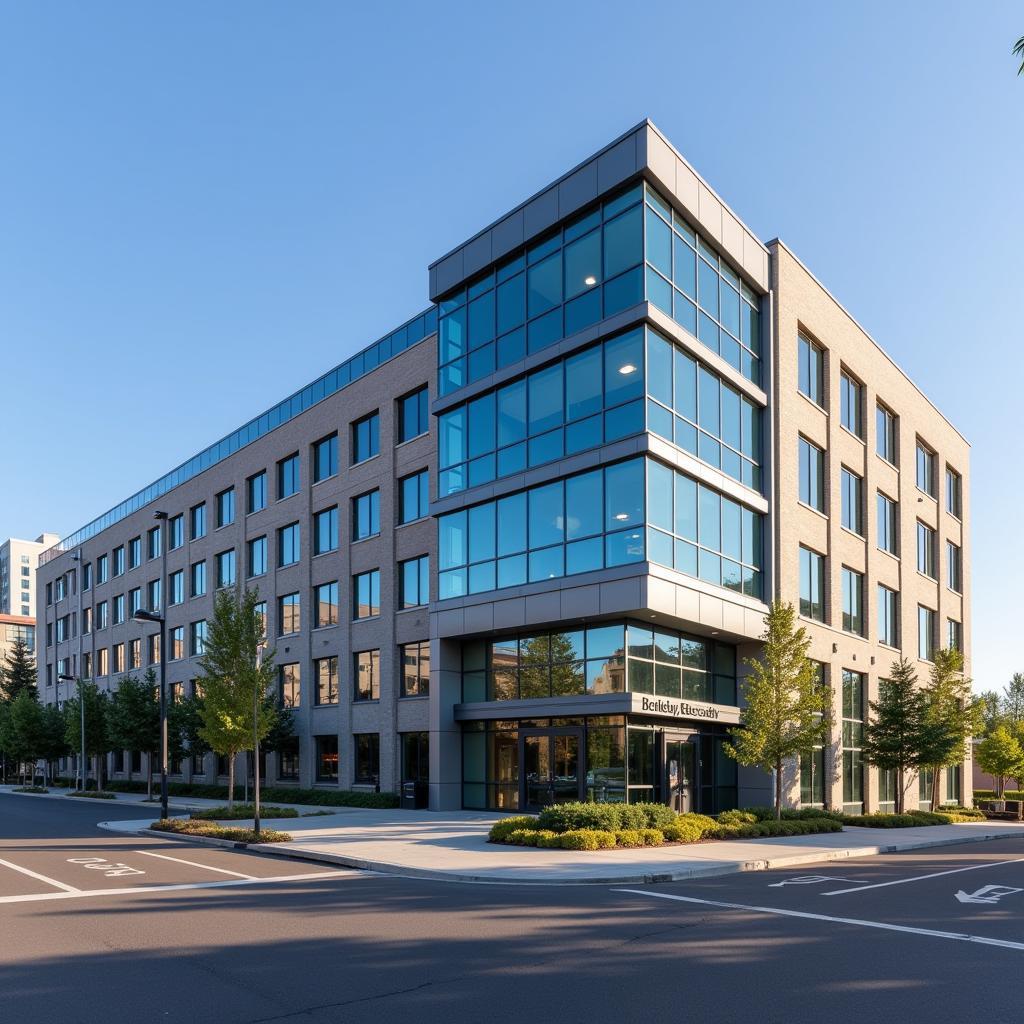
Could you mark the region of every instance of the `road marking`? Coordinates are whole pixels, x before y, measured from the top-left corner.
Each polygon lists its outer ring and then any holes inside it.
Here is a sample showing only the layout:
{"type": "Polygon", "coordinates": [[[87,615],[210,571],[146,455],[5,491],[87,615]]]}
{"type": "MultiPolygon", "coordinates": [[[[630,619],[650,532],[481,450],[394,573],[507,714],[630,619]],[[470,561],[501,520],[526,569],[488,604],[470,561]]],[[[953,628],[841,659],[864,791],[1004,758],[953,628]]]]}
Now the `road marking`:
{"type": "Polygon", "coordinates": [[[244,879],[254,879],[256,876],[211,866],[163,854],[141,850],[136,850],[135,853],[158,858],[200,868],[219,873],[233,876],[244,879]]]}
{"type": "Polygon", "coordinates": [[[987,904],[997,904],[1001,897],[1024,891],[1020,888],[989,884],[982,887],[971,893],[967,893],[962,889],[957,891],[954,895],[957,900],[962,903],[987,904]]]}
{"type": "Polygon", "coordinates": [[[80,890],[26,868],[20,866],[0,858],[0,864],[1,864],[23,874],[44,882],[68,893],[78,893],[80,890]]]}
{"type": "Polygon", "coordinates": [[[119,862],[112,862],[100,857],[86,857],[84,858],[67,858],[68,863],[76,864],[88,869],[103,871],[105,877],[117,877],[133,875],[145,875],[145,870],[134,868],[119,862]]]}
{"type": "Polygon", "coordinates": [[[863,891],[924,880],[932,878],[981,869],[998,868],[1011,864],[1024,863],[1024,858],[1015,859],[979,865],[975,865],[892,881],[872,884],[862,884],[852,888],[830,891],[819,895],[830,896],[863,891]]]}
{"type": "MultiPolygon", "coordinates": [[[[785,909],[745,905],[630,889],[614,889],[613,891],[720,908],[772,915],[845,924],[944,939],[989,945],[1024,951],[1024,943],[954,932],[949,932],[911,927],[888,923],[832,916],[785,909]]],[[[57,895],[49,898],[62,898],[57,895]]]]}
{"type": "Polygon", "coordinates": [[[810,875],[792,877],[776,883],[770,883],[767,887],[782,887],[788,885],[805,885],[836,881],[847,883],[848,879],[832,876],[810,875]]]}
{"type": "Polygon", "coordinates": [[[295,875],[193,883],[185,883],[90,890],[74,890],[58,893],[31,894],[0,897],[0,904],[30,902],[35,902],[105,896],[144,894],[175,891],[247,886],[283,882],[346,877],[350,878],[369,877],[375,872],[357,872],[350,870],[340,870],[295,875]]]}

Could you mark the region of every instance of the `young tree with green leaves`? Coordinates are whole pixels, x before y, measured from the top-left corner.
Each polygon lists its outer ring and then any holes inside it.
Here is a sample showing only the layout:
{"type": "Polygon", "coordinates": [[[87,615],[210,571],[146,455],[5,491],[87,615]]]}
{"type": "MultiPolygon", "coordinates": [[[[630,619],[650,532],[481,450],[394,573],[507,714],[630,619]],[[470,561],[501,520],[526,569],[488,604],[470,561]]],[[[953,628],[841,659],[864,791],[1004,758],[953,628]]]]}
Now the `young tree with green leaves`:
{"type": "Polygon", "coordinates": [[[879,701],[870,703],[870,717],[864,728],[863,757],[866,762],[882,770],[894,771],[896,779],[895,812],[901,815],[904,811],[908,771],[916,767],[923,737],[925,700],[912,664],[904,656],[892,663],[889,678],[880,682],[879,701]]]}
{"type": "Polygon", "coordinates": [[[745,661],[751,672],[743,681],[741,689],[744,704],[741,727],[730,731],[730,743],[725,744],[726,753],[743,765],[757,767],[774,774],[776,819],[781,819],[783,772],[786,762],[812,752],[815,746],[828,744],[831,709],[831,691],[817,685],[813,666],[807,656],[810,641],[804,629],[796,627],[796,614],[792,605],[774,602],[765,618],[764,648],[760,658],[745,661]]]}
{"type": "MultiPolygon", "coordinates": [[[[85,719],[85,747],[86,757],[96,757],[97,790],[101,790],[103,782],[103,758],[111,747],[108,736],[108,721],[109,699],[107,694],[99,689],[93,681],[81,681],[81,692],[84,697],[85,719]]],[[[77,694],[65,702],[66,740],[72,751],[78,752],[82,749],[81,736],[81,706],[77,694]]],[[[83,784],[87,784],[87,766],[83,766],[83,784]]]]}
{"type": "Polygon", "coordinates": [[[63,711],[55,704],[49,704],[42,709],[42,725],[43,735],[40,756],[46,763],[47,781],[52,780],[55,770],[55,761],[71,752],[66,737],[66,724],[63,711]]]}
{"type": "Polygon", "coordinates": [[[227,756],[229,768],[228,803],[233,807],[235,757],[242,751],[254,749],[254,739],[257,732],[261,741],[270,732],[277,716],[276,705],[265,700],[274,679],[274,650],[265,651],[261,660],[258,652],[264,644],[263,620],[257,611],[259,596],[257,591],[247,589],[239,593],[223,590],[216,595],[213,616],[209,623],[204,655],[200,658],[203,724],[199,734],[215,753],[227,756]]]}
{"type": "MultiPolygon", "coordinates": [[[[159,704],[155,694],[156,676],[151,667],[146,673],[145,680],[130,674],[122,675],[110,698],[107,728],[110,745],[117,750],[125,750],[133,754],[149,753],[159,747],[159,704]]],[[[131,761],[130,757],[128,775],[131,782],[131,761]]]]}
{"type": "Polygon", "coordinates": [[[37,692],[37,674],[35,660],[25,640],[19,636],[13,643],[0,667],[0,698],[12,702],[23,690],[30,689],[37,692]]]}
{"type": "Polygon", "coordinates": [[[943,768],[956,766],[963,763],[970,737],[983,729],[983,701],[972,696],[970,680],[963,675],[963,654],[954,648],[936,650],[934,655],[929,681],[923,690],[925,709],[917,767],[932,771],[932,810],[939,807],[940,773],[943,768]]]}
{"type": "Polygon", "coordinates": [[[211,749],[201,735],[203,724],[203,698],[194,693],[168,705],[168,735],[169,757],[175,760],[180,760],[187,756],[203,755],[211,749]]]}
{"type": "Polygon", "coordinates": [[[43,714],[35,687],[20,690],[10,702],[2,721],[3,736],[0,741],[4,749],[20,769],[21,777],[24,784],[27,767],[31,772],[34,781],[36,761],[41,757],[44,744],[43,714]]]}
{"type": "Polygon", "coordinates": [[[996,781],[996,796],[1001,799],[1004,795],[1006,778],[1024,774],[1024,748],[1006,725],[998,725],[977,747],[974,754],[975,763],[985,772],[993,776],[996,781]]]}

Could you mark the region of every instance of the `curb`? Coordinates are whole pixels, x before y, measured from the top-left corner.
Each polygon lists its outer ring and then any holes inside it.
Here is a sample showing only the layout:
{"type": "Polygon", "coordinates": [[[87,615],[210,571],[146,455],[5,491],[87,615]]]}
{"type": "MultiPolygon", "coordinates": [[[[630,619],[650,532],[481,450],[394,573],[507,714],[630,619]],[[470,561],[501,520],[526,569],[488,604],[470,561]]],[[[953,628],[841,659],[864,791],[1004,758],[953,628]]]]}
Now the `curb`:
{"type": "MultiPolygon", "coordinates": [[[[51,791],[47,793],[22,793],[11,790],[2,790],[0,795],[12,795],[18,797],[33,797],[43,799],[71,800],[77,802],[87,802],[94,805],[116,806],[121,805],[150,807],[159,806],[159,799],[152,801],[121,799],[117,797],[110,799],[91,797],[75,797],[64,791],[51,791]]],[[[173,797],[169,802],[169,807],[176,807],[182,810],[202,810],[204,805],[196,805],[185,803],[174,803],[173,797]]]]}

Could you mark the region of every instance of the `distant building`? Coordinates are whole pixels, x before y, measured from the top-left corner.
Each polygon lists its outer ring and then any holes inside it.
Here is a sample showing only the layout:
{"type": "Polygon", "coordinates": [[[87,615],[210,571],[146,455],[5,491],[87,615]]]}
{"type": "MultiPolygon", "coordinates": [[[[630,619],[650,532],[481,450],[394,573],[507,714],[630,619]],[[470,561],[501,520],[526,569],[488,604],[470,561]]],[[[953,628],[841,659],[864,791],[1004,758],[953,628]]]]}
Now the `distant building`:
{"type": "Polygon", "coordinates": [[[60,541],[59,535],[44,533],[34,541],[11,538],[0,545],[0,615],[13,616],[35,616],[35,579],[40,553],[60,541]]]}
{"type": "Polygon", "coordinates": [[[35,618],[30,616],[23,616],[0,614],[0,665],[5,664],[8,653],[18,639],[24,639],[34,657],[36,648],[35,639],[35,618]]]}

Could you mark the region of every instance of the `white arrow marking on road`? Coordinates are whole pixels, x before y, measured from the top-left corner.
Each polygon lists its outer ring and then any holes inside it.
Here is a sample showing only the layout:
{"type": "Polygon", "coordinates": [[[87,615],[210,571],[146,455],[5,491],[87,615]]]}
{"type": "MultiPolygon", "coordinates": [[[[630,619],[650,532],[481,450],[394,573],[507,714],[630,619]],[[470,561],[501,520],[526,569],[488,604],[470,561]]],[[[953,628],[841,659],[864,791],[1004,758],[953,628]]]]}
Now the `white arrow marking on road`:
{"type": "Polygon", "coordinates": [[[797,876],[776,883],[772,883],[767,887],[781,887],[787,885],[803,885],[834,881],[843,882],[848,882],[848,879],[831,876],[811,875],[797,876]]]}
{"type": "Polygon", "coordinates": [[[1004,896],[1024,891],[1024,889],[997,885],[987,885],[969,894],[960,889],[955,894],[955,898],[962,903],[987,904],[995,904],[1004,896]]]}

